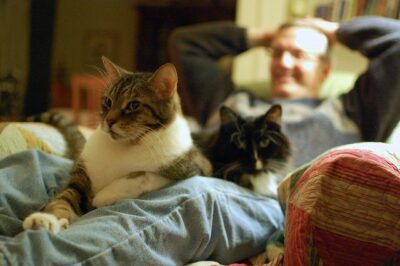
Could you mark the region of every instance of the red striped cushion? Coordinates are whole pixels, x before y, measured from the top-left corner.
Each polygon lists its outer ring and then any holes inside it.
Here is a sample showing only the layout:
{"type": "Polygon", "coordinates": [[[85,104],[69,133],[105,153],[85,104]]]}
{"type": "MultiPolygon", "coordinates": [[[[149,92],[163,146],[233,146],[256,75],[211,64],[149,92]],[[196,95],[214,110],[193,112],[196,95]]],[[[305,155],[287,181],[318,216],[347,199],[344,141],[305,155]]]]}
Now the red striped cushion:
{"type": "MultiPolygon", "coordinates": [[[[389,150],[382,157],[382,152],[378,153],[368,150],[348,148],[329,152],[318,159],[302,174],[298,180],[288,178],[280,188],[281,201],[286,207],[285,251],[284,265],[317,265],[321,262],[325,265],[374,265],[386,263],[393,265],[400,264],[400,174],[399,167],[400,161],[398,155],[389,150]]],[[[295,172],[292,177],[296,176],[295,172]]]]}

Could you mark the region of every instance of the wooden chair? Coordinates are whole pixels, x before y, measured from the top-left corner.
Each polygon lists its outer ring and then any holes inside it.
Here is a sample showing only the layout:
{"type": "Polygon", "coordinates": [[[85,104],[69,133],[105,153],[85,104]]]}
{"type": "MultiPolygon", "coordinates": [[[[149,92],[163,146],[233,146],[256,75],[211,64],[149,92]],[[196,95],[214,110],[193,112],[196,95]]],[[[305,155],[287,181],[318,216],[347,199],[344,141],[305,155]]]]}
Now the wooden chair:
{"type": "Polygon", "coordinates": [[[74,122],[81,125],[92,127],[96,127],[98,122],[98,114],[100,110],[101,99],[104,89],[106,85],[106,81],[103,77],[90,75],[86,74],[73,74],[71,82],[72,98],[71,103],[74,122]],[[86,118],[83,122],[81,119],[83,114],[86,114],[86,118]]]}

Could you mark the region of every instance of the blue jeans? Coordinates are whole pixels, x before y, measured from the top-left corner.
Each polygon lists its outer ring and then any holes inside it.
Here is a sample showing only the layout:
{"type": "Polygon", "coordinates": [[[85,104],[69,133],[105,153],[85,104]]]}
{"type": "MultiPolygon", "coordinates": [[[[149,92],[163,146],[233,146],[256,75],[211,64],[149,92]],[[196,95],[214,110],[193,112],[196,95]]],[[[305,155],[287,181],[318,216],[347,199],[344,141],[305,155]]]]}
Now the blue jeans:
{"type": "Polygon", "coordinates": [[[124,200],[112,206],[97,209],[86,214],[78,219],[66,230],[54,235],[43,229],[22,231],[22,221],[27,215],[44,207],[47,201],[59,191],[67,178],[72,162],[68,160],[33,150],[12,155],[0,161],[0,265],[72,265],[77,264],[110,265],[179,265],[205,259],[215,260],[225,264],[235,262],[263,251],[268,237],[275,231],[282,228],[284,218],[278,202],[273,199],[261,197],[232,183],[210,177],[193,177],[174,184],[166,188],[148,193],[137,199],[124,200]]]}

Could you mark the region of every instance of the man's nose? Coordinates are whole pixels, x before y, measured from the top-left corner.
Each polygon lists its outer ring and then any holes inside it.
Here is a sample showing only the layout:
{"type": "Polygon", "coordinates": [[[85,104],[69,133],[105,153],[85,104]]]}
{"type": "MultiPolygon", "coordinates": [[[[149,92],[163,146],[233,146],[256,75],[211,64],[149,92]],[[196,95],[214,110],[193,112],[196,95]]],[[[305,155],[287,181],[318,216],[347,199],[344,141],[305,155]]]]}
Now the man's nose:
{"type": "Polygon", "coordinates": [[[288,51],[284,51],[281,56],[280,59],[280,64],[285,67],[287,68],[291,68],[293,67],[295,63],[295,59],[292,54],[288,51]]]}

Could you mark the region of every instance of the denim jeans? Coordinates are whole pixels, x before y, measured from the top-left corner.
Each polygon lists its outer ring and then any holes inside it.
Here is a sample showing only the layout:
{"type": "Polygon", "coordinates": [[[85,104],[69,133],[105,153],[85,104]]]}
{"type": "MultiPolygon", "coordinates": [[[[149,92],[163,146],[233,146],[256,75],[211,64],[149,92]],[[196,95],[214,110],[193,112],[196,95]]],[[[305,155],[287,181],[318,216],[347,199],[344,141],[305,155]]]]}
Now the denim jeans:
{"type": "Polygon", "coordinates": [[[284,217],[277,200],[259,196],[230,182],[208,177],[192,177],[160,190],[147,193],[136,199],[123,200],[114,205],[93,210],[73,222],[69,228],[55,235],[44,229],[22,231],[22,221],[27,215],[44,207],[47,201],[59,191],[67,178],[72,165],[71,161],[34,150],[30,150],[7,157],[0,162],[0,265],[75,265],[80,264],[99,265],[180,265],[200,260],[216,260],[223,264],[232,263],[256,254],[264,250],[267,239],[274,231],[282,229],[284,217]]]}

